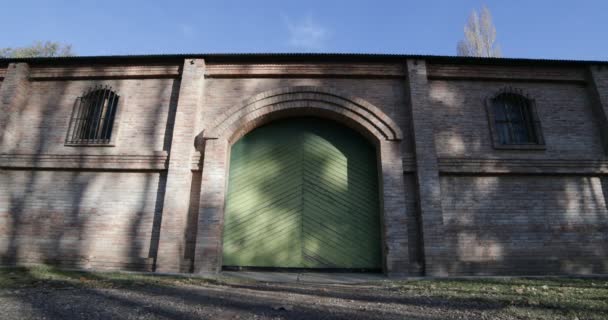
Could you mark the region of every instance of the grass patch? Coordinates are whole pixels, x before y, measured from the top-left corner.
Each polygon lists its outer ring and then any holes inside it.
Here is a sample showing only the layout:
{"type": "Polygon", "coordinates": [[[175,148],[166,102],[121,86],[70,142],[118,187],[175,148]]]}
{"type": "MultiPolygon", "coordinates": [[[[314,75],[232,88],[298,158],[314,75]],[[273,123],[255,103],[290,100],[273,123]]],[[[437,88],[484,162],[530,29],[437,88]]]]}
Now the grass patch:
{"type": "MultiPolygon", "coordinates": [[[[518,278],[503,278],[461,280],[451,279],[434,279],[410,281],[394,281],[386,280],[367,284],[363,286],[382,295],[399,296],[415,305],[440,309],[447,313],[454,308],[473,310],[487,319],[500,318],[533,319],[608,319],[608,278],[581,278],[558,277],[540,279],[518,278]]],[[[37,266],[33,267],[0,268],[0,290],[10,290],[24,288],[58,289],[63,288],[131,288],[143,286],[167,287],[222,285],[227,286],[226,290],[238,290],[240,284],[251,281],[236,279],[171,276],[121,272],[89,272],[64,270],[49,266],[37,266]]],[[[339,287],[327,286],[324,292],[339,291],[339,287]]],[[[256,289],[256,285],[250,285],[251,289],[256,289]]]]}
{"type": "Polygon", "coordinates": [[[577,319],[608,319],[608,278],[582,278],[558,277],[538,279],[522,278],[450,280],[433,279],[429,280],[392,282],[387,284],[388,289],[398,291],[401,295],[412,296],[425,296],[431,299],[458,302],[464,305],[473,305],[484,306],[491,310],[495,310],[495,315],[506,315],[515,317],[537,319],[554,319],[558,318],[577,319]]]}

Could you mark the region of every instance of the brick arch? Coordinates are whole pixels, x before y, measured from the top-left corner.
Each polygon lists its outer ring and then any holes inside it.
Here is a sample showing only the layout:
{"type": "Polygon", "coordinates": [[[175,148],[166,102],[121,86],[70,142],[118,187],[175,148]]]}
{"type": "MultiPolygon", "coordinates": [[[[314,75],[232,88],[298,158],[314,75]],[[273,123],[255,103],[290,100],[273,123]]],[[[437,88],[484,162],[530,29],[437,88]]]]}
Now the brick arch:
{"type": "Polygon", "coordinates": [[[523,88],[508,86],[506,86],[492,92],[488,95],[486,96],[485,101],[489,101],[503,94],[509,94],[518,95],[532,102],[535,101],[535,100],[531,94],[524,89],[523,88]]]}
{"type": "Polygon", "coordinates": [[[378,141],[398,141],[403,138],[401,130],[394,121],[377,107],[361,98],[348,96],[331,89],[311,86],[295,86],[270,90],[256,95],[246,101],[227,110],[211,125],[209,130],[205,130],[199,137],[206,139],[225,138],[231,140],[245,133],[252,128],[277,117],[293,115],[318,115],[339,120],[369,136],[373,136],[378,141]]]}
{"type": "Polygon", "coordinates": [[[206,129],[196,137],[195,146],[201,153],[201,167],[199,207],[193,267],[195,273],[220,272],[222,265],[222,237],[231,144],[239,137],[259,126],[279,118],[298,116],[312,116],[333,119],[358,131],[376,144],[381,201],[383,264],[384,273],[398,275],[407,272],[409,257],[409,248],[407,243],[406,206],[403,198],[395,196],[405,191],[401,146],[403,137],[401,131],[394,121],[372,104],[362,99],[348,96],[335,91],[317,87],[300,86],[275,89],[258,94],[241,104],[228,109],[206,129]]]}

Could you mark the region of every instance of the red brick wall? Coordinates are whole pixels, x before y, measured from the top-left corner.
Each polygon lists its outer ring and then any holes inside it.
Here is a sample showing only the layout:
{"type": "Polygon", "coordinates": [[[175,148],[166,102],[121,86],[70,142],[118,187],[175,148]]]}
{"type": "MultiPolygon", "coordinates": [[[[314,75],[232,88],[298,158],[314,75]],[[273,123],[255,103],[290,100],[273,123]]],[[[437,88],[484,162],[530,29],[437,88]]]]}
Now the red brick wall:
{"type": "MultiPolygon", "coordinates": [[[[405,81],[397,79],[349,79],[339,78],[325,79],[311,78],[307,79],[255,78],[233,78],[229,79],[217,78],[205,79],[205,91],[204,112],[200,115],[203,126],[210,124],[222,112],[227,109],[243,102],[256,94],[276,88],[295,86],[315,86],[337,90],[345,94],[364,99],[380,109],[394,120],[401,128],[402,132],[410,132],[409,113],[404,109],[406,96],[404,91],[405,81]]],[[[404,156],[410,156],[413,151],[410,142],[406,141],[403,145],[404,156]]]]}
{"type": "Polygon", "coordinates": [[[457,81],[436,80],[430,82],[430,95],[434,113],[435,141],[439,157],[505,158],[525,158],[594,159],[602,156],[603,152],[599,131],[594,120],[586,88],[579,84],[515,82],[457,81]],[[541,124],[547,150],[539,151],[517,151],[497,150],[493,148],[485,105],[486,98],[491,97],[505,87],[519,88],[536,100],[536,108],[541,124]]]}
{"type": "Polygon", "coordinates": [[[363,98],[393,120],[403,133],[403,141],[385,145],[379,159],[390,190],[383,195],[390,207],[386,248],[391,252],[388,271],[415,275],[424,268],[429,275],[591,273],[607,273],[608,221],[603,176],[608,174],[608,163],[605,159],[608,74],[605,68],[587,69],[578,67],[484,66],[433,65],[419,59],[384,65],[357,64],[239,65],[206,65],[202,59],[185,59],[178,64],[142,66],[15,66],[7,71],[0,87],[0,126],[3,130],[0,146],[0,255],[2,263],[25,262],[49,262],[99,268],[150,268],[157,257],[161,271],[188,271],[194,259],[199,259],[199,270],[217,270],[220,244],[224,159],[229,146],[211,139],[199,160],[194,148],[196,135],[207,129],[227,110],[262,92],[284,87],[313,86],[332,90],[328,93],[363,98]],[[520,89],[535,100],[546,145],[544,150],[501,150],[493,149],[484,100],[506,86],[520,89]],[[70,147],[63,144],[75,99],[94,84],[110,84],[121,97],[115,147],[70,147]]]}
{"type": "Polygon", "coordinates": [[[4,263],[19,262],[44,262],[96,268],[140,268],[150,267],[158,235],[154,225],[159,218],[164,182],[159,173],[48,171],[0,170],[0,257],[4,263]]]}
{"type": "Polygon", "coordinates": [[[96,153],[99,148],[90,149],[64,146],[68,125],[76,99],[94,85],[110,85],[119,96],[119,115],[120,127],[112,133],[117,135],[116,147],[102,149],[105,154],[136,153],[143,151],[153,151],[168,150],[167,141],[167,124],[171,106],[175,104],[179,81],[171,79],[125,79],[123,80],[83,80],[61,81],[30,81],[30,90],[24,106],[9,126],[15,129],[15,144],[3,146],[5,152],[38,152],[58,154],[78,154],[92,151],[96,153]]]}
{"type": "Polygon", "coordinates": [[[595,84],[585,84],[585,70],[572,68],[494,67],[430,67],[430,101],[434,114],[435,141],[441,178],[441,199],[443,216],[445,261],[443,265],[449,275],[492,274],[523,274],[608,273],[608,236],[608,212],[606,208],[606,190],[600,175],[605,173],[605,152],[601,132],[601,121],[593,111],[597,103],[587,87],[595,84]],[[486,108],[487,99],[503,88],[516,88],[534,100],[545,142],[545,150],[503,150],[493,148],[486,108]]]}
{"type": "Polygon", "coordinates": [[[148,69],[124,67],[111,69],[133,77],[131,78],[103,73],[104,68],[95,68],[88,70],[56,68],[53,74],[39,68],[28,68],[22,78],[29,79],[18,109],[2,119],[2,127],[11,131],[10,140],[5,140],[0,147],[0,258],[3,263],[46,262],[82,267],[152,270],[158,244],[159,228],[166,178],[165,170],[180,82],[175,75],[147,77],[148,69]],[[120,97],[118,118],[119,126],[112,134],[117,138],[113,147],[73,147],[64,145],[70,117],[77,98],[94,85],[110,85],[120,97]]]}
{"type": "Polygon", "coordinates": [[[445,227],[445,244],[448,249],[447,265],[451,275],[483,274],[566,274],[608,273],[608,212],[606,198],[608,190],[600,177],[570,176],[528,176],[514,175],[474,177],[446,176],[441,178],[443,216],[445,227]]]}

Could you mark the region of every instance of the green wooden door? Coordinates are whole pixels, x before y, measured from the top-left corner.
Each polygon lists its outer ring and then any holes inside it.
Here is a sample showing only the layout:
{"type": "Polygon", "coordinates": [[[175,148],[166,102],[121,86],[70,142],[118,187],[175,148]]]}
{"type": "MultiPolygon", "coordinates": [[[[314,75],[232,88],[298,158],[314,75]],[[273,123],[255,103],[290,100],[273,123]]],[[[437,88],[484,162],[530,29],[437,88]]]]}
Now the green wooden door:
{"type": "Polygon", "coordinates": [[[311,268],[355,268],[376,269],[381,267],[380,224],[376,156],[374,147],[356,132],[332,122],[313,118],[299,118],[275,122],[252,131],[232,146],[223,238],[223,266],[311,268]]]}

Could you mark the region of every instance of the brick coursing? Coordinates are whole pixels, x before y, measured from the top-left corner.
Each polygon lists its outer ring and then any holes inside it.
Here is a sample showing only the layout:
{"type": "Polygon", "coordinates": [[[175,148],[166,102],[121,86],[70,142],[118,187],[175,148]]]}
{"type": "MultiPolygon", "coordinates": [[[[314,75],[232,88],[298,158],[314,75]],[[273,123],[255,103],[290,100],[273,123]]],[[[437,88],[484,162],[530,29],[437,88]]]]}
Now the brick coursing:
{"type": "Polygon", "coordinates": [[[29,70],[29,66],[23,63],[10,64],[4,74],[4,78],[0,90],[0,110],[3,110],[0,114],[0,125],[3,129],[0,132],[0,147],[4,147],[12,145],[16,143],[18,138],[19,128],[18,123],[20,119],[22,111],[25,108],[30,84],[28,80],[29,70]]]}
{"type": "Polygon", "coordinates": [[[602,177],[592,176],[513,176],[445,176],[441,178],[442,204],[444,215],[447,267],[450,275],[483,274],[548,274],[607,273],[608,269],[606,262],[608,234],[608,213],[605,200],[605,182],[602,177]]]}
{"type": "MultiPolygon", "coordinates": [[[[220,117],[223,112],[235,106],[244,104],[248,100],[257,94],[280,88],[304,86],[318,87],[345,93],[363,99],[375,106],[381,108],[382,112],[388,116],[400,127],[402,132],[409,132],[409,113],[404,108],[406,96],[404,91],[405,79],[367,79],[331,78],[327,79],[321,78],[254,78],[208,78],[205,82],[206,91],[203,111],[200,117],[204,127],[208,128],[220,117]]],[[[404,157],[411,155],[412,147],[409,139],[404,139],[403,149],[404,157]]]]}
{"type": "Polygon", "coordinates": [[[429,93],[433,111],[433,125],[435,129],[435,142],[439,157],[526,159],[598,159],[602,157],[603,152],[600,134],[591,111],[590,100],[583,85],[578,84],[518,82],[512,83],[501,81],[492,82],[467,80],[455,81],[436,80],[429,83],[430,91],[429,93]],[[536,111],[540,120],[545,143],[545,150],[534,151],[530,150],[499,150],[493,148],[485,105],[487,97],[491,96],[504,88],[515,88],[520,89],[529,96],[534,98],[536,111]]]}
{"type": "Polygon", "coordinates": [[[417,186],[418,214],[422,229],[421,235],[424,250],[425,268],[425,273],[434,276],[442,276],[447,274],[442,263],[445,257],[444,248],[443,227],[441,203],[441,191],[440,187],[437,154],[434,137],[433,114],[434,110],[430,102],[426,65],[424,61],[413,60],[408,62],[408,79],[409,85],[407,89],[410,95],[409,104],[411,115],[411,137],[414,141],[416,164],[416,170],[415,174],[417,186]]]}
{"type": "Polygon", "coordinates": [[[151,269],[151,253],[158,237],[156,222],[160,217],[160,201],[164,188],[162,175],[157,172],[107,172],[0,170],[0,261],[5,264],[29,262],[57,263],[79,267],[143,269],[151,269]]]}
{"type": "Polygon", "coordinates": [[[608,71],[605,66],[590,66],[587,71],[587,79],[589,83],[588,87],[588,91],[594,116],[597,124],[604,149],[604,153],[608,153],[608,71]]]}
{"type": "Polygon", "coordinates": [[[71,154],[75,155],[88,154],[126,154],[149,153],[155,151],[168,150],[169,140],[167,127],[179,88],[179,81],[172,79],[125,79],[116,80],[40,81],[29,81],[29,89],[22,99],[21,105],[6,125],[8,129],[12,128],[13,142],[2,144],[2,153],[35,154],[71,154]],[[110,85],[119,96],[118,127],[111,135],[116,135],[116,146],[111,148],[94,148],[68,147],[64,145],[69,122],[76,99],[88,89],[96,85],[110,85]]]}
{"type": "Polygon", "coordinates": [[[214,64],[198,59],[184,59],[179,65],[173,60],[166,63],[98,64],[12,63],[0,72],[0,263],[54,263],[86,268],[104,268],[207,273],[221,271],[223,215],[231,143],[257,127],[281,117],[311,115],[332,119],[363,133],[377,146],[382,203],[384,271],[388,276],[428,275],[608,273],[608,210],[606,205],[608,161],[605,157],[608,126],[608,68],[600,66],[525,66],[433,63],[418,59],[394,63],[270,63],[214,64]],[[509,86],[534,97],[546,145],[543,150],[505,150],[493,148],[484,101],[488,97],[509,86]],[[74,147],[63,144],[75,99],[95,84],[111,85],[121,97],[114,144],[106,147],[74,147]]]}

